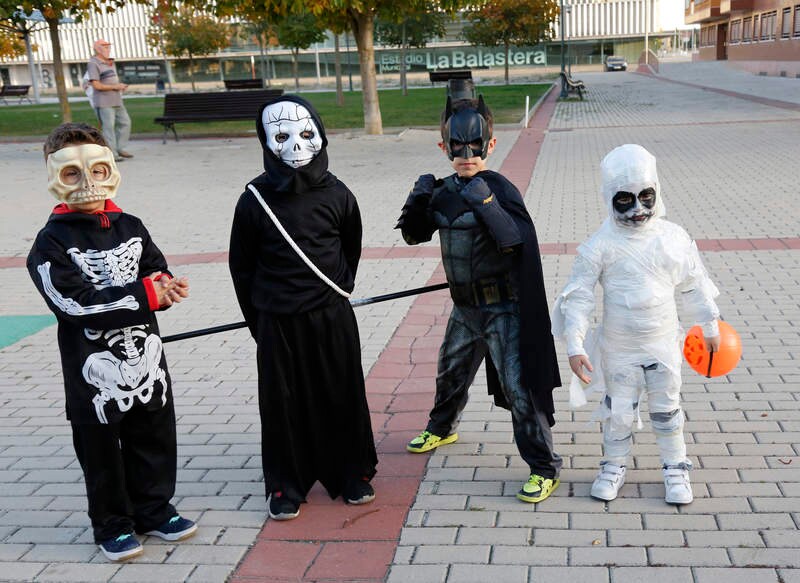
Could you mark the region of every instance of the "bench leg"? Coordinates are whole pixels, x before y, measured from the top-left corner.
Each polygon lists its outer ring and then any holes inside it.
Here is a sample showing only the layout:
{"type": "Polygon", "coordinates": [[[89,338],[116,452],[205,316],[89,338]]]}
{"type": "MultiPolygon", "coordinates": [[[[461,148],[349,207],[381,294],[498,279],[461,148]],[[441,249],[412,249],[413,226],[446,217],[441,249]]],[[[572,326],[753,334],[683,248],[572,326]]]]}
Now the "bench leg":
{"type": "Polygon", "coordinates": [[[171,124],[170,125],[171,128],[176,142],[180,141],[179,140],[174,124],[175,123],[171,124]]]}

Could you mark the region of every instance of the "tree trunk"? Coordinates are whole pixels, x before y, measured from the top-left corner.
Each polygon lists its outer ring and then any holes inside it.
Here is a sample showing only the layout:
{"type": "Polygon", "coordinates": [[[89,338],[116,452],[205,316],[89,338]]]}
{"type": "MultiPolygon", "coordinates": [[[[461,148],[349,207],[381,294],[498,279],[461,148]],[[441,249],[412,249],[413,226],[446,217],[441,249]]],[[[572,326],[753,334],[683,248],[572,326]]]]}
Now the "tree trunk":
{"type": "Polygon", "coordinates": [[[298,63],[299,49],[292,49],[291,53],[292,55],[292,68],[293,74],[295,81],[295,91],[299,91],[299,82],[298,63]]]}
{"type": "Polygon", "coordinates": [[[61,52],[61,48],[58,27],[59,13],[52,17],[46,17],[53,50],[53,64],[58,98],[62,115],[62,122],[72,122],[71,109],[67,97],[65,81],[63,71],[63,66],[61,52]]]}
{"type": "Polygon", "coordinates": [[[259,33],[258,37],[258,41],[260,56],[260,74],[262,79],[262,83],[266,82],[266,86],[270,86],[268,75],[266,70],[265,57],[264,42],[259,33]]]}
{"type": "Polygon", "coordinates": [[[402,39],[400,54],[400,82],[403,96],[408,96],[406,68],[406,55],[407,51],[406,40],[406,23],[404,19],[402,26],[402,39]]]}
{"type": "Polygon", "coordinates": [[[192,53],[189,53],[189,69],[188,71],[191,83],[192,91],[192,92],[196,92],[195,82],[193,74],[193,57],[192,53]]]}
{"type": "Polygon", "coordinates": [[[372,13],[359,13],[352,16],[353,32],[355,37],[359,55],[362,89],[362,95],[365,130],[367,134],[378,135],[382,134],[382,123],[377,86],[377,80],[375,68],[375,58],[373,41],[374,37],[374,18],[372,13]]]}
{"type": "Polygon", "coordinates": [[[509,67],[510,47],[510,43],[506,42],[504,43],[505,55],[505,84],[509,86],[509,67]]]}
{"type": "Polygon", "coordinates": [[[334,33],[334,63],[336,83],[336,100],[337,106],[342,107],[344,106],[344,99],[342,81],[342,73],[341,60],[339,36],[339,33],[334,33]]]}

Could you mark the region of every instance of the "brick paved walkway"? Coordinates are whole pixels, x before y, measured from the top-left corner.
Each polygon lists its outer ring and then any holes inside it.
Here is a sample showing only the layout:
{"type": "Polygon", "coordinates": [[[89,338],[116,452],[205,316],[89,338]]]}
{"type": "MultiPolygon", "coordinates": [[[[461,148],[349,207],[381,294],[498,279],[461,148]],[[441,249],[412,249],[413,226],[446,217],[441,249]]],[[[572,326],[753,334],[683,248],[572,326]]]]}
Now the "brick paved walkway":
{"type": "MultiPolygon", "coordinates": [[[[574,246],[596,227],[603,215],[597,173],[600,158],[616,144],[638,141],[657,155],[668,214],[699,240],[708,269],[722,290],[722,313],[743,335],[745,358],[733,375],[711,381],[684,372],[689,453],[695,461],[696,503],[679,510],[664,504],[655,446],[647,428],[636,436],[634,467],[620,499],[605,505],[587,497],[600,452],[598,427],[587,422],[589,411],[569,412],[564,389],[557,393],[556,445],[567,463],[556,496],[532,507],[512,497],[526,473],[513,444],[508,413],[493,407],[478,382],[459,429],[461,440],[426,457],[404,454],[405,441],[422,428],[431,402],[436,351],[450,305],[443,292],[358,308],[364,364],[380,457],[376,504],[355,510],[314,491],[299,520],[279,525],[266,520],[260,462],[253,344],[244,330],[170,344],[167,349],[175,384],[179,437],[178,508],[201,524],[198,537],[177,546],[145,539],[145,556],[126,566],[106,563],[91,542],[81,477],[62,410],[62,390],[52,327],[0,351],[0,580],[47,581],[447,581],[691,581],[800,581],[798,457],[797,371],[800,264],[795,180],[800,112],[746,98],[769,96],[756,76],[738,87],[720,70],[704,71],[704,82],[729,94],[699,90],[687,69],[678,69],[674,83],[635,74],[584,74],[590,95],[585,103],[545,103],[527,131],[501,129],[492,167],[530,180],[525,199],[537,225],[550,298],[562,287],[572,265],[574,246]]],[[[192,278],[192,299],[160,317],[164,334],[240,320],[224,260],[232,207],[246,179],[257,172],[261,157],[254,139],[186,140],[176,144],[136,141],[136,159],[124,163],[119,205],[144,218],[175,270],[192,278]]],[[[416,130],[382,137],[331,136],[331,168],[357,193],[365,224],[365,251],[355,296],[370,296],[441,280],[437,245],[406,248],[392,228],[408,187],[419,172],[447,173],[447,161],[435,148],[435,132],[416,130]]],[[[11,185],[0,193],[5,213],[0,238],[0,315],[33,315],[45,313],[22,265],[32,238],[49,211],[39,144],[0,145],[0,169],[11,185]]]]}

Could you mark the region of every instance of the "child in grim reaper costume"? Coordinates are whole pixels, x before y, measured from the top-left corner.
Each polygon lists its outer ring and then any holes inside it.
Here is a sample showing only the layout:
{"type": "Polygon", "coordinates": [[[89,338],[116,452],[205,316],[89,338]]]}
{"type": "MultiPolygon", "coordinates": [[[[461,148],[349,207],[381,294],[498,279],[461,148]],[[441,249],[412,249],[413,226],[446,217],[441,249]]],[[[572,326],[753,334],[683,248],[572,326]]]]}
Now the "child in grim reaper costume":
{"type": "Polygon", "coordinates": [[[443,118],[441,147],[457,172],[441,180],[429,174],[420,176],[405,203],[398,225],[407,244],[429,241],[438,229],[445,272],[454,304],[439,354],[435,401],[426,429],[406,446],[411,453],[422,453],[457,440],[457,421],[468,400],[468,390],[482,361],[486,360],[489,389],[498,405],[510,409],[516,445],[530,470],[530,477],[516,495],[520,500],[533,503],[546,499],[557,487],[562,460],[553,450],[551,427],[554,423],[552,391],[560,382],[544,286],[541,262],[535,228],[518,190],[502,175],[486,169],[486,158],[494,150],[496,139],[492,137],[492,117],[482,98],[451,101],[449,96],[443,118]]]}
{"type": "Polygon", "coordinates": [[[58,322],[58,339],[65,387],[67,416],[71,423],[75,450],[85,478],[88,506],[95,541],[109,560],[126,560],[143,552],[134,531],[174,541],[193,535],[197,528],[193,522],[179,516],[170,503],[176,484],[176,430],[170,378],[154,312],[188,296],[188,280],[170,276],[165,259],[139,218],[125,213],[112,202],[121,180],[112,153],[98,130],[86,124],[66,123],[53,130],[44,146],[50,191],[59,202],[38,235],[26,261],[30,275],[58,322]]]}
{"type": "MultiPolygon", "coordinates": [[[[683,430],[684,418],[680,403],[681,332],[674,293],[679,291],[686,311],[695,322],[701,323],[708,350],[719,349],[718,310],[714,300],[719,292],[709,278],[693,241],[681,227],[664,219],[665,209],[654,157],[640,145],[627,144],[612,150],[601,163],[602,193],[609,215],[598,231],[580,246],[570,279],[553,309],[553,334],[566,340],[570,365],[577,378],[603,394],[597,416],[602,420],[604,456],[590,495],[604,501],[614,500],[624,482],[631,446],[633,423],[638,419],[639,401],[646,390],[652,427],[661,456],[667,503],[687,504],[693,501],[683,430]],[[599,282],[603,289],[603,325],[589,332],[595,306],[595,286],[599,282]]],[[[570,388],[571,405],[578,406],[587,401],[575,378],[570,388]]]]}
{"type": "Polygon", "coordinates": [[[328,171],[327,140],[321,119],[310,104],[297,96],[285,95],[263,105],[255,124],[262,147],[265,172],[249,182],[236,207],[231,234],[229,263],[236,294],[246,322],[257,344],[259,402],[262,430],[262,461],[270,517],[280,520],[294,519],[309,490],[318,479],[332,498],[342,495],[346,503],[363,504],[375,499],[370,482],[377,462],[361,364],[360,339],[354,314],[347,297],[352,290],[361,253],[361,219],[355,197],[344,184],[328,171]]]}

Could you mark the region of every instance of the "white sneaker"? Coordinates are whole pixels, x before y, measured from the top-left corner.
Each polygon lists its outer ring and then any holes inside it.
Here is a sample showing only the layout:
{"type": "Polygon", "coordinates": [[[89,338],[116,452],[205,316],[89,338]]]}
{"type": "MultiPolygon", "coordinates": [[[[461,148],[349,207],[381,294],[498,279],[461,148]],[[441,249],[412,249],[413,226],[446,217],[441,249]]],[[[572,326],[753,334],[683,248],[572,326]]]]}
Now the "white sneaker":
{"type": "Polygon", "coordinates": [[[614,500],[625,481],[626,468],[612,463],[605,463],[600,465],[600,470],[592,485],[590,495],[595,498],[606,501],[614,500]]]}
{"type": "Polygon", "coordinates": [[[665,501],[668,503],[681,505],[693,502],[693,494],[690,482],[688,469],[682,465],[678,466],[670,466],[663,469],[665,488],[665,501]]]}

